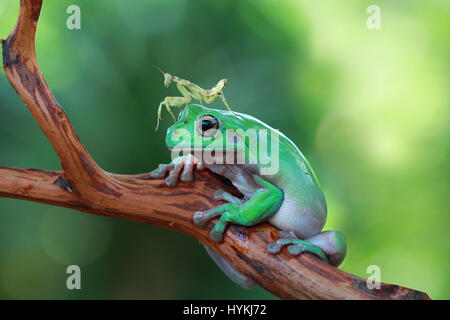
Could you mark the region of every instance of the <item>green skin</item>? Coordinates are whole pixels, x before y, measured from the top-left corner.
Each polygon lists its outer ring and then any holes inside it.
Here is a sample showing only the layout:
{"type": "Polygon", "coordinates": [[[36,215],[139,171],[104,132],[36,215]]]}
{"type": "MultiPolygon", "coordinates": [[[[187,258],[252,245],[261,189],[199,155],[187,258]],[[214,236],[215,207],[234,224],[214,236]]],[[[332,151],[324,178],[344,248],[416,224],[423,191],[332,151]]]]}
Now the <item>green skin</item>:
{"type": "MultiPolygon", "coordinates": [[[[343,234],[336,230],[322,231],[326,218],[326,202],[313,170],[303,155],[291,140],[266,124],[248,115],[232,112],[207,108],[199,105],[191,104],[186,107],[175,124],[168,128],[166,139],[167,147],[174,152],[183,151],[186,155],[177,158],[169,164],[160,166],[149,174],[153,178],[164,178],[167,174],[166,185],[173,187],[177,185],[178,180],[185,181],[193,181],[193,170],[208,169],[229,179],[244,196],[242,200],[219,189],[215,195],[216,199],[224,200],[228,202],[205,212],[196,212],[193,218],[194,224],[204,228],[210,219],[221,216],[210,232],[210,238],[217,242],[222,241],[226,227],[229,223],[250,227],[265,221],[279,229],[280,239],[267,245],[268,252],[275,254],[280,252],[283,246],[287,246],[288,254],[295,255],[305,252],[311,253],[334,266],[338,266],[344,259],[346,252],[346,243],[343,234]],[[264,174],[262,169],[267,168],[268,164],[263,165],[259,155],[250,146],[250,140],[245,138],[243,133],[249,129],[258,131],[264,129],[268,136],[275,134],[278,140],[278,170],[272,174],[264,174]],[[223,157],[215,156],[213,161],[206,162],[197,158],[200,151],[207,152],[213,149],[230,152],[231,148],[237,153],[242,152],[247,158],[253,154],[256,163],[237,164],[236,162],[223,164],[223,157]],[[215,119],[218,126],[206,133],[212,137],[206,137],[203,124],[205,120],[211,120],[212,115],[215,119]]],[[[219,257],[208,250],[211,256],[230,277],[244,287],[250,287],[251,283],[219,257]]],[[[267,149],[271,155],[270,149],[273,140],[269,141],[267,149]]],[[[257,144],[262,146],[259,138],[257,144]]]]}

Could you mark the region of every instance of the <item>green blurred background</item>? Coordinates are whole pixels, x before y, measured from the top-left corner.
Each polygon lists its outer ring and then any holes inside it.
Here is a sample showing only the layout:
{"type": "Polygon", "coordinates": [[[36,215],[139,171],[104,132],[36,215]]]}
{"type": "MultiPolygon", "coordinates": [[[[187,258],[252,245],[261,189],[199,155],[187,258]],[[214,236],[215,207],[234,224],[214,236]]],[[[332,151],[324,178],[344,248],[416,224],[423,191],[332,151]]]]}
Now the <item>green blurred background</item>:
{"type": "MultiPolygon", "coordinates": [[[[174,87],[165,89],[161,75],[153,65],[208,88],[224,77],[230,80],[224,92],[233,109],[252,115],[281,130],[295,142],[311,162],[324,189],[329,207],[326,229],[341,229],[348,239],[348,255],[341,269],[367,279],[367,266],[378,265],[381,269],[381,281],[425,291],[434,299],[450,298],[449,169],[449,76],[450,2],[442,0],[413,1],[235,0],[229,1],[187,0],[80,1],[45,0],[38,28],[37,51],[40,64],[47,81],[90,153],[103,168],[116,173],[145,173],[170,159],[164,144],[165,129],[172,123],[166,112],[160,131],[154,132],[157,105],[166,96],[178,93],[174,87]],[[381,30],[368,30],[366,8],[373,3],[381,7],[381,30]],[[81,7],[81,30],[68,30],[66,9],[72,3],[81,7]]],[[[109,298],[208,299],[275,298],[262,289],[243,290],[228,279],[209,258],[198,242],[183,235],[151,225],[84,214],[56,207],[2,198],[0,202],[0,298],[104,299],[109,298]],[[78,264],[82,271],[81,290],[66,290],[66,266],[78,264]]],[[[0,78],[0,165],[52,169],[61,169],[56,155],[26,108],[2,74],[0,78]]],[[[0,38],[6,38],[16,22],[19,1],[1,0],[0,5],[0,38]]],[[[211,106],[224,107],[219,100],[211,106]]]]}

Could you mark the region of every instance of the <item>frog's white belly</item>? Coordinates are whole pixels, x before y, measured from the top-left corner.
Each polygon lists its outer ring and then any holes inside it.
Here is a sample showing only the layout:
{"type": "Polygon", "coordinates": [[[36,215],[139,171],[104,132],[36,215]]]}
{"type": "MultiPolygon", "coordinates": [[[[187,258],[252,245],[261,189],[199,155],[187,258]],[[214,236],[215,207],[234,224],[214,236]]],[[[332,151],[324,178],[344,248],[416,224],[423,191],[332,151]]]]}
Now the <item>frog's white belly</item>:
{"type": "MultiPolygon", "coordinates": [[[[296,197],[290,194],[289,190],[283,190],[284,196],[283,202],[278,210],[268,221],[271,224],[281,230],[288,231],[292,231],[300,238],[304,239],[317,234],[321,231],[324,225],[326,217],[315,212],[318,208],[312,208],[301,205],[296,197]]],[[[258,173],[257,168],[249,166],[237,165],[221,165],[213,164],[205,166],[210,170],[215,173],[228,178],[237,189],[245,196],[245,200],[251,198],[256,191],[261,188],[254,182],[252,175],[258,173]]]]}
{"type": "Polygon", "coordinates": [[[284,192],[284,198],[281,206],[277,212],[268,220],[269,223],[281,230],[294,232],[299,238],[304,239],[317,234],[323,229],[324,222],[311,211],[315,209],[299,205],[297,199],[291,196],[288,192],[284,192]]]}

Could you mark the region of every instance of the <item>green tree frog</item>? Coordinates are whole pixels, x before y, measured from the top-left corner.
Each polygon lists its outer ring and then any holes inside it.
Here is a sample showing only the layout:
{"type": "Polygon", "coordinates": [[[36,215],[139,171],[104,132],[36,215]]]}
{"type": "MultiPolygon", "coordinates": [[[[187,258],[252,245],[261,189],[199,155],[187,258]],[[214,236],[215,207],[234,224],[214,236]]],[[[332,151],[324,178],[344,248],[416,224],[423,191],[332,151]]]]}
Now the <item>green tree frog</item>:
{"type": "MultiPolygon", "coordinates": [[[[150,177],[156,179],[164,178],[168,186],[175,187],[179,181],[193,181],[193,170],[207,169],[230,180],[233,185],[243,194],[243,198],[238,198],[222,190],[217,190],[215,198],[227,202],[205,212],[194,212],[193,223],[200,227],[206,227],[208,221],[219,216],[218,221],[209,233],[212,241],[221,242],[227,225],[234,224],[249,227],[265,221],[279,229],[279,239],[267,245],[267,253],[278,254],[285,245],[289,255],[298,255],[304,252],[312,253],[333,266],[338,266],[344,259],[346,252],[346,242],[342,232],[335,230],[322,231],[327,215],[326,200],[313,171],[307,160],[293,142],[284,135],[256,118],[240,113],[214,109],[191,103],[180,114],[177,122],[167,129],[166,145],[172,152],[172,163],[162,164],[150,173],[150,177]]],[[[219,266],[230,278],[243,287],[249,288],[254,285],[250,279],[240,273],[213,251],[205,246],[206,250],[219,266]]]]}

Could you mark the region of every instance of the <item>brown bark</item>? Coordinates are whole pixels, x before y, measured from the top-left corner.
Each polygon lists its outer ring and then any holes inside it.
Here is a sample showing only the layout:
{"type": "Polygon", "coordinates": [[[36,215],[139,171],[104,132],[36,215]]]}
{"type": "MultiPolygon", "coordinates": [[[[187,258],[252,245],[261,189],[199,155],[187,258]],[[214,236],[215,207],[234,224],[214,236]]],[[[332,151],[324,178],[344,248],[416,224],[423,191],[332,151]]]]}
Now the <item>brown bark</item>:
{"type": "Polygon", "coordinates": [[[77,136],[65,113],[56,100],[45,81],[38,64],[35,51],[35,32],[43,0],[22,0],[17,24],[6,40],[2,41],[3,64],[7,78],[30,111],[56,152],[61,162],[63,171],[50,171],[0,167],[0,196],[27,200],[65,207],[93,214],[128,219],[154,224],[189,235],[208,245],[240,271],[253,279],[258,284],[278,297],[286,299],[430,299],[425,293],[389,284],[382,284],[381,289],[368,290],[365,280],[339,270],[308,254],[293,258],[284,252],[279,255],[270,255],[266,250],[266,244],[277,238],[277,230],[267,223],[251,228],[231,226],[227,229],[223,243],[218,244],[209,240],[208,231],[212,223],[205,229],[200,229],[191,222],[194,211],[203,211],[219,205],[213,197],[214,191],[221,188],[236,194],[236,190],[219,177],[211,173],[196,173],[196,182],[182,183],[176,188],[167,188],[162,180],[150,180],[148,174],[134,175],[119,175],[106,172],[95,163],[77,136]]]}

